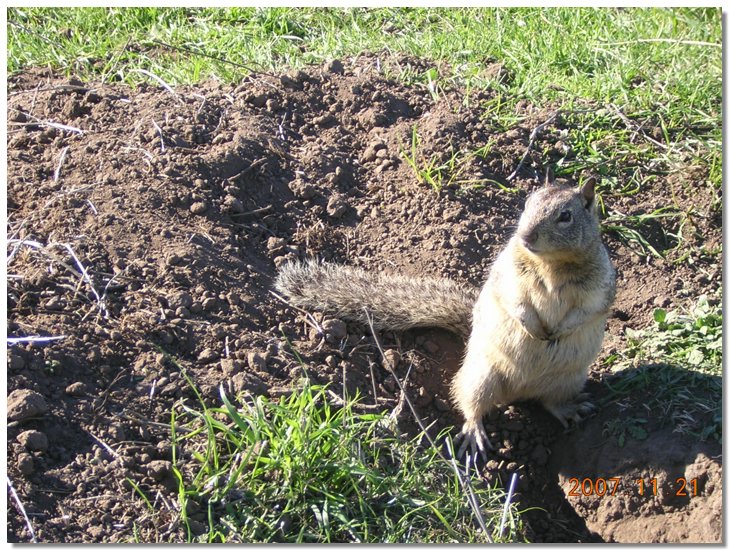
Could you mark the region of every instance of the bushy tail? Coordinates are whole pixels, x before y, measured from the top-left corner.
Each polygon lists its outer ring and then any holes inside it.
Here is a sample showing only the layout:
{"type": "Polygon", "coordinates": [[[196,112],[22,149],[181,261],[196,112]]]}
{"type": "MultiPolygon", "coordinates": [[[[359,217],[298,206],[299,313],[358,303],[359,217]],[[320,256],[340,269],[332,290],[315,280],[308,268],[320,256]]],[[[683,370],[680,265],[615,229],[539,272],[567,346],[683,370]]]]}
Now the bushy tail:
{"type": "Polygon", "coordinates": [[[403,330],[418,327],[438,327],[450,330],[467,337],[470,330],[472,310],[477,297],[477,289],[465,288],[450,280],[425,277],[417,277],[369,272],[357,268],[333,264],[319,263],[311,261],[288,263],[281,268],[275,282],[275,289],[294,305],[301,308],[326,312],[347,320],[368,324],[365,308],[372,315],[374,327],[378,329],[403,330]]]}

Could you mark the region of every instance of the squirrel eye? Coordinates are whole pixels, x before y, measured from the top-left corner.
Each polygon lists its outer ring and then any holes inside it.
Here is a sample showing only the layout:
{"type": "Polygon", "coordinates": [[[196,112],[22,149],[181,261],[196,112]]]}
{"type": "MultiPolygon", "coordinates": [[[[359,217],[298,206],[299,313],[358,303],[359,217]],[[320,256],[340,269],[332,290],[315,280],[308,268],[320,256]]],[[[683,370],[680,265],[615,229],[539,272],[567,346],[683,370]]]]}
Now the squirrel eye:
{"type": "Polygon", "coordinates": [[[557,223],[561,222],[566,223],[570,222],[572,219],[572,214],[570,210],[564,210],[566,211],[562,211],[557,219],[557,223]]]}

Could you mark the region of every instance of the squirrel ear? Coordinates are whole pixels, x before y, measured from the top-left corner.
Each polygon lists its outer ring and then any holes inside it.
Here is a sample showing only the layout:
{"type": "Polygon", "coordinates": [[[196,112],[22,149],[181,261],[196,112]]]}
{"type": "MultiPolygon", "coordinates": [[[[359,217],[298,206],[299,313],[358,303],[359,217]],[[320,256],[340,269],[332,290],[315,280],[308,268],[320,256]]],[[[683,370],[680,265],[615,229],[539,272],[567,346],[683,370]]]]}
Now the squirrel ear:
{"type": "Polygon", "coordinates": [[[594,177],[590,177],[581,188],[581,194],[585,201],[585,207],[589,209],[592,205],[594,203],[596,179],[594,177]]]}

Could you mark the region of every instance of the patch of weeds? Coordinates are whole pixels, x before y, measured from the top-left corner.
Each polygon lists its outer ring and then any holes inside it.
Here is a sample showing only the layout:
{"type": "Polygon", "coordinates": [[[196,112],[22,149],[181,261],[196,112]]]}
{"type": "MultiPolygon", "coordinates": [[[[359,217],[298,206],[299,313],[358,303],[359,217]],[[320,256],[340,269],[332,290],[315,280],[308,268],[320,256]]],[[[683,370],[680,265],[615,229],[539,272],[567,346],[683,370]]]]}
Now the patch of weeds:
{"type": "Polygon", "coordinates": [[[648,421],[643,418],[630,418],[626,419],[616,418],[616,419],[606,422],[603,431],[603,436],[610,437],[616,437],[618,446],[623,447],[625,443],[626,434],[637,440],[645,440],[648,436],[647,430],[643,427],[648,421]]]}
{"type": "Polygon", "coordinates": [[[626,329],[626,335],[630,346],[626,353],[630,357],[637,357],[649,359],[656,359],[685,366],[695,371],[718,376],[721,375],[723,319],[722,311],[719,305],[710,305],[707,295],[701,295],[693,309],[686,313],[670,312],[660,308],[654,311],[654,328],[645,330],[626,329]]]}
{"type": "Polygon", "coordinates": [[[519,98],[505,93],[499,92],[492,98],[485,100],[480,103],[481,112],[481,119],[486,120],[494,129],[496,133],[503,133],[513,128],[526,118],[526,116],[516,114],[516,104],[519,98]]]}
{"type": "Polygon", "coordinates": [[[651,255],[663,259],[666,251],[676,248],[681,245],[680,233],[669,234],[658,221],[664,219],[684,219],[687,214],[675,210],[672,206],[668,207],[660,208],[645,214],[628,215],[615,211],[611,212],[602,222],[602,227],[604,231],[612,232],[627,246],[641,256],[651,255]]]}
{"type": "MultiPolygon", "coordinates": [[[[181,521],[188,526],[188,541],[229,542],[486,542],[486,536],[479,530],[451,465],[432,447],[419,445],[419,441],[404,441],[391,430],[384,414],[361,414],[354,411],[355,401],[335,405],[325,387],[306,385],[274,401],[261,396],[244,399],[236,406],[221,389],[222,406],[197,410],[183,404],[176,406],[173,421],[174,472],[178,480],[181,521]],[[196,519],[189,519],[186,510],[198,510],[196,519]],[[204,530],[200,524],[204,515],[204,530]]],[[[498,528],[505,491],[482,486],[474,489],[490,532],[498,528]]],[[[512,533],[498,541],[514,541],[521,529],[519,516],[511,513],[512,533]]]]}
{"type": "MultiPolygon", "coordinates": [[[[701,296],[695,306],[687,313],[657,309],[654,313],[654,326],[640,331],[627,329],[629,348],[611,361],[615,376],[605,382],[613,394],[605,400],[610,402],[616,398],[632,403],[631,408],[643,408],[663,425],[671,425],[676,432],[689,434],[698,439],[722,439],[722,388],[721,375],[722,353],[722,314],[720,302],[712,302],[705,296],[701,296]]],[[[618,424],[605,427],[613,435],[627,434],[636,437],[626,424],[622,433],[618,424]]]]}
{"type": "Polygon", "coordinates": [[[479,189],[488,184],[492,184],[507,192],[518,192],[518,189],[512,188],[490,178],[470,179],[461,177],[475,158],[483,160],[487,158],[493,146],[493,140],[472,151],[451,151],[450,156],[444,161],[442,155],[435,153],[428,158],[422,153],[420,138],[417,132],[417,126],[413,125],[409,150],[401,144],[400,149],[401,155],[414,172],[417,181],[422,184],[426,184],[438,193],[445,187],[453,185],[470,189],[479,189]]]}

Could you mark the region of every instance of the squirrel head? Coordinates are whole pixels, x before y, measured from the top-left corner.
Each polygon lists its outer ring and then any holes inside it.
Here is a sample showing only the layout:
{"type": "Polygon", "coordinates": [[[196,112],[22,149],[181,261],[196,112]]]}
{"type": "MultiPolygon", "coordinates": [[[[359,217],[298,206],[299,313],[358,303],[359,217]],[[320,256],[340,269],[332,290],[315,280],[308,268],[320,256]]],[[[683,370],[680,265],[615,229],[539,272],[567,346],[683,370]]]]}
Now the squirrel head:
{"type": "Polygon", "coordinates": [[[599,239],[599,225],[595,197],[595,181],[592,177],[579,189],[550,182],[548,177],[546,184],[528,197],[518,225],[516,236],[518,244],[533,254],[545,259],[564,260],[578,260],[582,253],[590,250],[599,239]]]}

